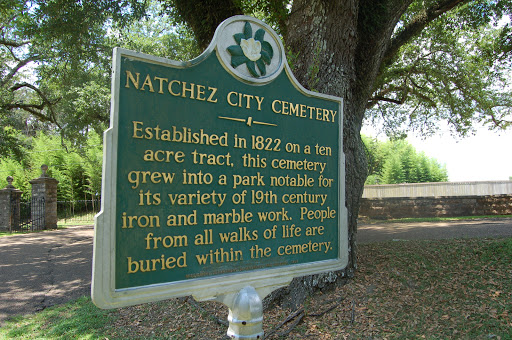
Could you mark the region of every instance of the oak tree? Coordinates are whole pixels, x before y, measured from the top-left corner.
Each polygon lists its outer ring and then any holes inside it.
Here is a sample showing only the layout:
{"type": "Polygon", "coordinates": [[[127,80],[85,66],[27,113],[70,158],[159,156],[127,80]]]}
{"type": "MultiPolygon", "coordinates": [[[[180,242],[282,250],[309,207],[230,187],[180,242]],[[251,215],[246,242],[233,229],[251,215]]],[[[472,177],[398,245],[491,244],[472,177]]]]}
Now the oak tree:
{"type": "Polygon", "coordinates": [[[429,0],[416,1],[410,0],[297,0],[291,1],[269,0],[264,1],[208,0],[167,0],[168,10],[189,24],[202,48],[207,46],[218,24],[232,15],[249,14],[263,17],[282,35],[285,45],[293,59],[293,72],[298,81],[306,88],[344,98],[344,136],[343,145],[346,158],[346,201],[348,212],[350,263],[345,271],[304,278],[295,279],[289,287],[278,294],[289,305],[300,303],[302,298],[314,290],[352,274],[356,267],[357,223],[359,203],[367,173],[367,162],[360,134],[364,119],[382,117],[392,130],[399,128],[423,129],[427,133],[433,129],[439,120],[447,120],[456,131],[466,133],[474,122],[479,121],[504,129],[510,124],[511,99],[506,72],[509,68],[511,37],[509,25],[498,22],[511,12],[511,3],[507,1],[429,0]]]}
{"type": "MultiPolygon", "coordinates": [[[[146,9],[145,5],[136,1],[81,1],[61,0],[41,1],[6,0],[0,2],[0,123],[28,133],[35,125],[37,129],[58,129],[65,133],[79,134],[94,127],[99,131],[103,130],[105,122],[109,120],[110,70],[112,48],[110,31],[125,26],[134,19],[140,18],[146,9]]],[[[0,131],[0,136],[5,137],[6,133],[3,127],[0,131]]],[[[16,143],[9,143],[10,147],[16,147],[16,143]]]]}

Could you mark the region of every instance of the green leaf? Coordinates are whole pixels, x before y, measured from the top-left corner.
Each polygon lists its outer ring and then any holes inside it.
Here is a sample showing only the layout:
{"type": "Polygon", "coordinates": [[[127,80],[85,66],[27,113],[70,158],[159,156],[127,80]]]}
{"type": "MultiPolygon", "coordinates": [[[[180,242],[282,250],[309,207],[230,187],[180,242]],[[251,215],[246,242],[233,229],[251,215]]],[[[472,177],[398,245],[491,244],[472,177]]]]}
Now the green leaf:
{"type": "Polygon", "coordinates": [[[261,41],[262,47],[262,51],[266,51],[264,52],[268,53],[270,59],[274,58],[273,57],[273,49],[269,42],[265,41],[263,41],[262,43],[261,41]]]}
{"type": "Polygon", "coordinates": [[[227,50],[232,56],[242,56],[244,55],[243,51],[241,47],[237,45],[232,45],[228,47],[227,50]]]}
{"type": "Polygon", "coordinates": [[[261,58],[268,66],[271,63],[271,59],[267,52],[266,53],[263,49],[260,53],[261,53],[261,58]]]}
{"type": "Polygon", "coordinates": [[[245,38],[245,39],[249,39],[252,38],[252,28],[249,22],[246,22],[244,26],[244,30],[243,31],[245,38]]]}
{"type": "Polygon", "coordinates": [[[260,28],[260,29],[257,30],[255,34],[254,39],[259,41],[263,43],[264,42],[264,38],[265,32],[264,30],[260,28]]]}
{"type": "Polygon", "coordinates": [[[231,60],[231,64],[234,68],[238,67],[238,66],[250,61],[245,55],[241,55],[243,56],[232,56],[231,60]]]}
{"type": "Polygon", "coordinates": [[[241,39],[245,39],[245,35],[242,33],[238,33],[233,36],[238,45],[240,45],[241,41],[241,39]]]}
{"type": "Polygon", "coordinates": [[[266,67],[264,62],[261,58],[256,61],[256,64],[259,70],[260,70],[261,76],[265,76],[266,74],[266,67]]]}
{"type": "Polygon", "coordinates": [[[249,71],[254,77],[259,77],[255,68],[255,62],[248,60],[246,64],[249,71]]]}

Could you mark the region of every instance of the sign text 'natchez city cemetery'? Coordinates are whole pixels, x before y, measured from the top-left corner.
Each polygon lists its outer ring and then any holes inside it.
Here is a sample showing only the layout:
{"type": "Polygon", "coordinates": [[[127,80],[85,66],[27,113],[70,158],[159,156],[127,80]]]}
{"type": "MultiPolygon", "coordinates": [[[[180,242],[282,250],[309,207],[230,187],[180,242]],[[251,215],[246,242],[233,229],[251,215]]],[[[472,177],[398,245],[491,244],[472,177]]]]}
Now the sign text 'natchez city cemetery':
{"type": "Polygon", "coordinates": [[[200,57],[185,64],[120,49],[115,50],[111,128],[106,132],[103,207],[96,224],[93,294],[97,303],[105,307],[130,304],[189,294],[204,298],[225,293],[249,282],[257,288],[259,279],[266,285],[280,275],[295,276],[342,268],[346,262],[346,216],[344,200],[344,161],[342,149],[342,99],[306,91],[297,83],[286,64],[281,42],[269,27],[256,20],[234,18],[220,25],[211,45],[200,57]]]}

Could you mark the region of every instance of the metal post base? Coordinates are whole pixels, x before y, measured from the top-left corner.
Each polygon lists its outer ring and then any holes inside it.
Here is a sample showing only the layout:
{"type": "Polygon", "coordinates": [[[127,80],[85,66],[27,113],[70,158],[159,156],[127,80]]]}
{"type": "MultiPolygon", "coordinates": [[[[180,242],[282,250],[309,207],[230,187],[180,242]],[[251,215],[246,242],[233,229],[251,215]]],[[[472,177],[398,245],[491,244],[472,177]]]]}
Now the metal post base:
{"type": "Polygon", "coordinates": [[[242,289],[235,297],[231,306],[229,306],[229,316],[228,314],[229,327],[227,333],[228,336],[234,339],[263,339],[264,332],[262,323],[263,319],[263,308],[262,301],[255,289],[251,285],[242,289]]]}

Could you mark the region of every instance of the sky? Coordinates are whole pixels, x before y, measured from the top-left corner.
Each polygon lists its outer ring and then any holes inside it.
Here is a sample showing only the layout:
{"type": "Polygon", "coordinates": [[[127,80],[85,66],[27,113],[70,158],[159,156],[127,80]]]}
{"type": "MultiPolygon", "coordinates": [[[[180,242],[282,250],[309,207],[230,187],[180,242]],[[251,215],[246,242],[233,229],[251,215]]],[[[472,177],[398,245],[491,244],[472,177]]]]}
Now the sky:
{"type": "MultiPolygon", "coordinates": [[[[409,136],[406,140],[416,148],[417,152],[423,151],[428,157],[435,158],[440,164],[444,164],[447,169],[450,182],[467,181],[485,181],[508,180],[512,175],[512,129],[499,133],[483,128],[478,128],[475,135],[463,138],[451,136],[449,132],[441,133],[423,140],[420,136],[409,136]]],[[[368,128],[364,128],[362,133],[369,136],[376,137],[380,140],[385,140],[385,136],[376,133],[368,128]]]]}

